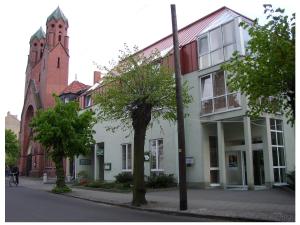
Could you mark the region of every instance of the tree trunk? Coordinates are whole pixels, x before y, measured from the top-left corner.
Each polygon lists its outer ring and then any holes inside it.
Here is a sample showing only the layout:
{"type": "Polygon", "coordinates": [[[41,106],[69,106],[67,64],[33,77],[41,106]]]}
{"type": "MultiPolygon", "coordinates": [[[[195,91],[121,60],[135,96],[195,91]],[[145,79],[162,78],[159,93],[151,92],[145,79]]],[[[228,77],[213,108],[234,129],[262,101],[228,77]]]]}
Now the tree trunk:
{"type": "Polygon", "coordinates": [[[148,204],[145,197],[146,191],[144,180],[144,152],[145,138],[147,127],[151,119],[151,106],[146,104],[140,104],[132,113],[132,122],[134,130],[134,155],[133,190],[133,194],[132,205],[137,206],[143,205],[144,204],[148,204]]]}
{"type": "Polygon", "coordinates": [[[57,178],[56,185],[58,188],[62,188],[66,186],[65,182],[65,178],[63,164],[63,157],[58,157],[58,158],[55,162],[56,170],[56,174],[57,178]]]}

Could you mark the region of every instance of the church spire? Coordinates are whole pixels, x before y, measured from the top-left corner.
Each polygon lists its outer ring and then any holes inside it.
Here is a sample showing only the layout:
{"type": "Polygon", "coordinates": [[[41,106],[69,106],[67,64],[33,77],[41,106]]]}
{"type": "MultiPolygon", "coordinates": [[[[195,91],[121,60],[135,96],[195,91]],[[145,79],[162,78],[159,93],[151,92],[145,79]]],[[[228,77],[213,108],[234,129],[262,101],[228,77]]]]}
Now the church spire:
{"type": "Polygon", "coordinates": [[[59,7],[60,6],[58,6],[47,19],[47,23],[51,20],[53,19],[57,21],[57,20],[61,19],[66,23],[68,24],[68,20],[59,7]]]}
{"type": "Polygon", "coordinates": [[[43,30],[41,26],[31,37],[30,39],[30,43],[35,39],[39,40],[45,38],[46,38],[45,32],[43,30]]]}

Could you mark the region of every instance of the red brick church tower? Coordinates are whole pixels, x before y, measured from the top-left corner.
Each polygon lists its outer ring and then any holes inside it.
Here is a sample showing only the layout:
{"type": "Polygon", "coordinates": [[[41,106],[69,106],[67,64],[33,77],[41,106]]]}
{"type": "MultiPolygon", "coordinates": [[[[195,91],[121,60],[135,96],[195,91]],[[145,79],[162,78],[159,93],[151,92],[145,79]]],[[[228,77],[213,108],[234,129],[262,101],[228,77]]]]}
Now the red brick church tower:
{"type": "Polygon", "coordinates": [[[68,83],[69,53],[68,45],[69,39],[67,34],[68,28],[68,21],[67,19],[59,7],[47,18],[46,27],[46,34],[41,27],[30,39],[30,48],[26,72],[25,86],[24,103],[22,111],[20,133],[21,151],[21,155],[19,164],[20,174],[30,176],[42,176],[43,172],[47,172],[49,176],[53,176],[55,174],[54,165],[48,158],[40,144],[37,143],[32,140],[32,133],[29,125],[30,121],[38,109],[43,108],[45,109],[53,106],[55,101],[51,94],[55,93],[58,95],[67,87],[68,83]]]}

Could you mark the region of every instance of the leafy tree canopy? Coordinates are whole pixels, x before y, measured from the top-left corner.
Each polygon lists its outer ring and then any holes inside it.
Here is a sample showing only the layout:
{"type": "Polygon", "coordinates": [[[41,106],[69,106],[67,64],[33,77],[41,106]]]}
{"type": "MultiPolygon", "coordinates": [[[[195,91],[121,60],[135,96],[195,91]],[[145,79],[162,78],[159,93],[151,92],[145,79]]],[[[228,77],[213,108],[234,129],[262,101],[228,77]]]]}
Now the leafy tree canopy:
{"type": "Polygon", "coordinates": [[[283,14],[285,10],[279,8],[274,10],[271,5],[264,5],[267,21],[265,25],[259,25],[257,18],[251,26],[245,23],[241,23],[241,27],[248,30],[250,37],[246,50],[246,55],[242,56],[237,52],[233,55],[232,61],[223,67],[226,70],[233,76],[229,76],[229,85],[234,90],[239,90],[247,96],[249,101],[249,115],[255,117],[259,116],[262,112],[275,113],[280,112],[285,114],[292,126],[295,118],[295,13],[290,18],[283,14]]]}
{"type": "Polygon", "coordinates": [[[11,166],[16,165],[20,152],[19,145],[16,134],[11,130],[9,129],[5,129],[5,163],[6,165],[11,166]]]}
{"type": "MultiPolygon", "coordinates": [[[[176,102],[175,79],[172,75],[172,71],[165,66],[161,64],[162,60],[159,51],[153,51],[150,55],[146,56],[135,47],[134,47],[132,52],[125,43],[125,50],[121,51],[117,62],[111,62],[110,68],[104,67],[99,67],[107,72],[106,76],[104,76],[102,85],[103,87],[101,94],[94,96],[95,102],[100,105],[98,114],[100,121],[119,121],[122,127],[126,129],[132,127],[131,125],[133,113],[137,108],[145,103],[151,107],[151,114],[153,121],[159,118],[171,121],[176,121],[176,102]]],[[[186,82],[183,85],[183,96],[184,104],[186,105],[192,101],[192,97],[188,93],[188,86],[186,82]]],[[[119,127],[110,127],[113,128],[120,128],[119,127]]]]}
{"type": "Polygon", "coordinates": [[[92,112],[88,110],[82,113],[79,113],[79,107],[78,102],[72,101],[66,104],[61,101],[57,96],[54,96],[56,100],[56,105],[52,108],[44,110],[39,110],[30,123],[34,133],[34,140],[39,142],[47,149],[48,153],[56,165],[56,173],[58,178],[57,182],[57,186],[62,188],[65,186],[63,168],[63,158],[77,156],[80,154],[86,155],[90,150],[93,143],[94,145],[93,132],[92,127],[93,127],[95,120],[92,112]]]}
{"type": "Polygon", "coordinates": [[[92,128],[95,121],[92,111],[86,111],[79,114],[79,107],[78,102],[72,101],[66,104],[61,101],[57,96],[56,99],[56,104],[54,108],[50,108],[46,110],[39,110],[36,115],[31,121],[30,125],[33,129],[34,135],[34,139],[39,142],[50,151],[50,154],[54,156],[57,154],[66,157],[78,156],[80,154],[85,154],[90,151],[90,147],[94,142],[92,134],[93,134],[92,128]]]}

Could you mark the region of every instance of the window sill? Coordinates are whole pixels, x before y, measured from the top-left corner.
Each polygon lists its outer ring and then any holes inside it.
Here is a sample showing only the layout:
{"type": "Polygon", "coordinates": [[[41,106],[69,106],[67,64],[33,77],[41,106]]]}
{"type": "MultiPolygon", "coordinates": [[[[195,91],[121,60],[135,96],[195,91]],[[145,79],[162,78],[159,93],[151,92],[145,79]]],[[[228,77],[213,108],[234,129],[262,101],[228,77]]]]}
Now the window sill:
{"type": "Polygon", "coordinates": [[[131,172],[132,174],[132,169],[123,169],[120,171],[125,172],[131,172]]]}
{"type": "Polygon", "coordinates": [[[273,186],[279,187],[283,186],[287,186],[289,184],[285,183],[274,183],[273,186]]]}
{"type": "Polygon", "coordinates": [[[164,169],[151,169],[151,172],[164,172],[164,169]]]}

